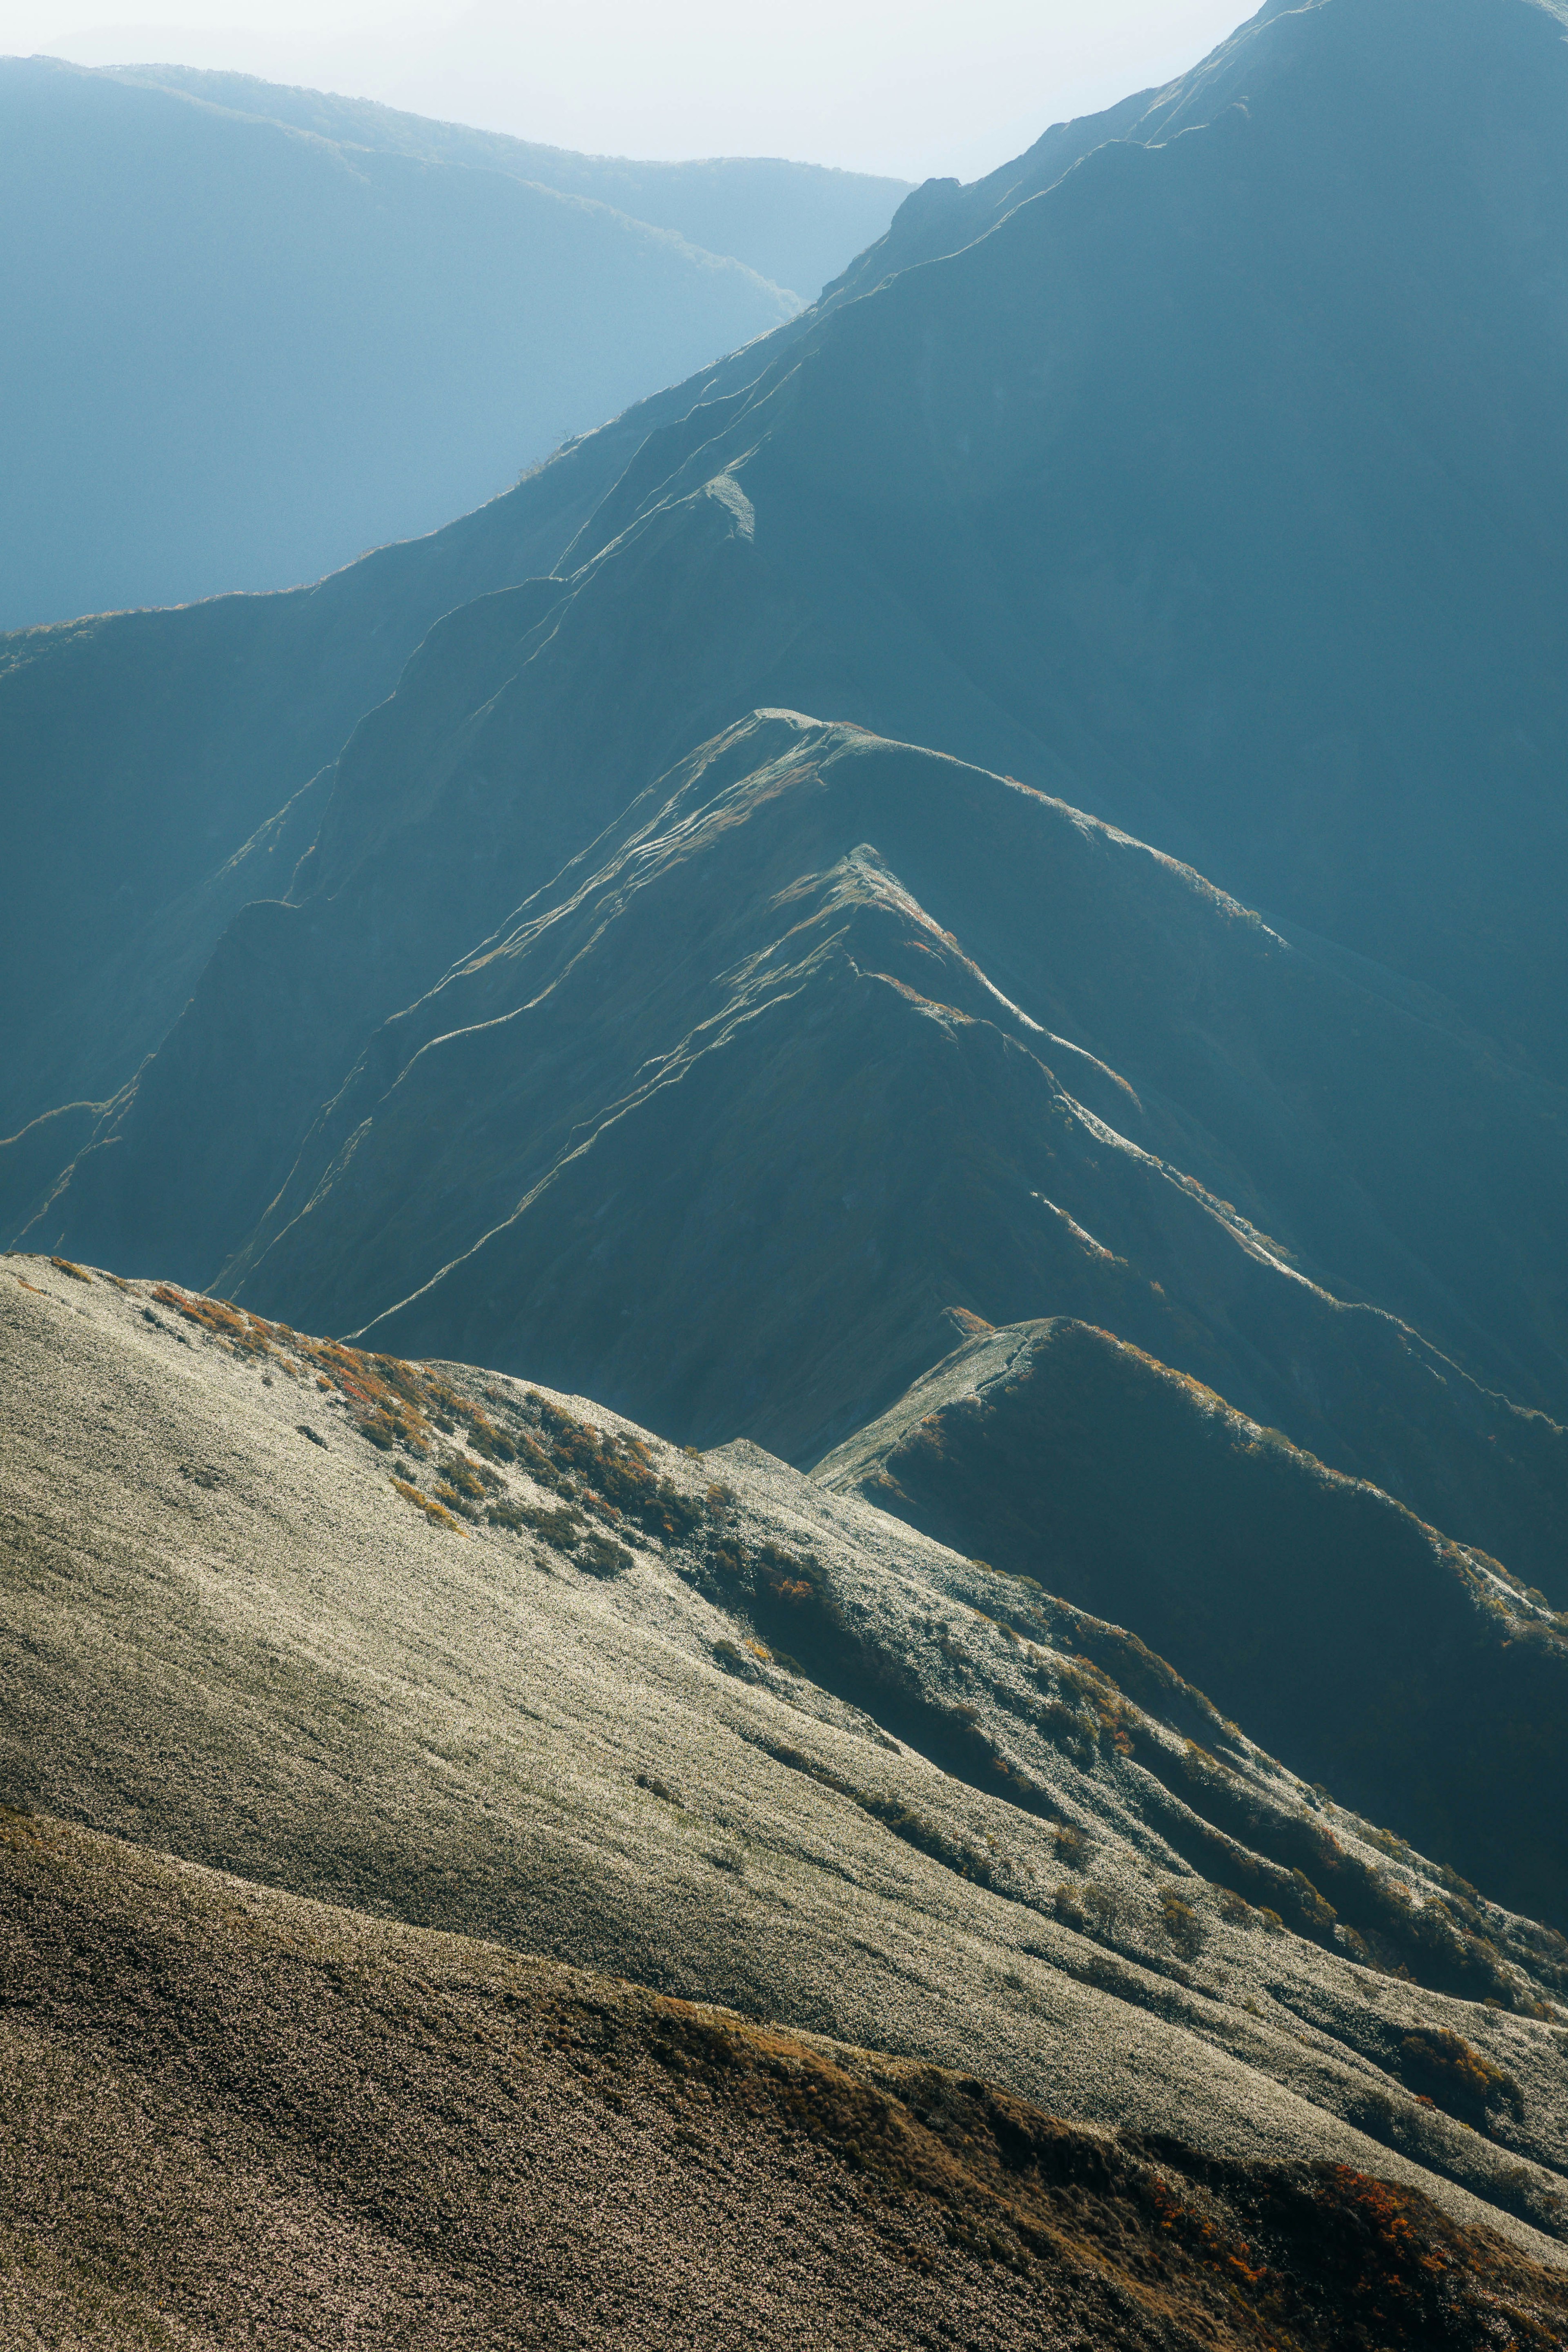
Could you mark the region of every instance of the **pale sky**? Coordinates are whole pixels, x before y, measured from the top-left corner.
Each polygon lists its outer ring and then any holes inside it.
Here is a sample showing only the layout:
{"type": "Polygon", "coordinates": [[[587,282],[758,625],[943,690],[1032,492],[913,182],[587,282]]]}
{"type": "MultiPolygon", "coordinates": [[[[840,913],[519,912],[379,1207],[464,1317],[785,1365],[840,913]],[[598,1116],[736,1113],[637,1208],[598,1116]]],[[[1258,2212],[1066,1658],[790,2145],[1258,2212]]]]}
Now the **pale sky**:
{"type": "Polygon", "coordinates": [[[1251,11],[1256,0],[779,0],[766,7],[734,0],[156,0],[145,15],[116,14],[110,0],[0,0],[0,53],[46,52],[86,64],[154,60],[226,68],[353,94],[570,148],[647,158],[769,153],[919,179],[938,173],[973,178],[1019,152],[1051,121],[1094,110],[1187,68],[1251,11]]]}

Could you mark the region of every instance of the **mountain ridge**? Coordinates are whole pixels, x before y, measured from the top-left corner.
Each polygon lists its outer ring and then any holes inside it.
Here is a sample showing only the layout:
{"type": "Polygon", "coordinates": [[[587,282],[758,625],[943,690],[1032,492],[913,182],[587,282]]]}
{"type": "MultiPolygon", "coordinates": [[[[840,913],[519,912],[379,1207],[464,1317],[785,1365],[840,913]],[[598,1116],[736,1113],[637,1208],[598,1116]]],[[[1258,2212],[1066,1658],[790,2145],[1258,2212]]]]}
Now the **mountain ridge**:
{"type": "MultiPolygon", "coordinates": [[[[8,627],[317,579],[368,547],[425,532],[502,489],[565,439],[795,314],[803,299],[731,257],[616,209],[594,192],[394,142],[350,144],[268,113],[220,106],[174,83],[91,72],[46,59],[0,59],[5,200],[13,224],[0,290],[27,330],[0,377],[0,413],[20,459],[5,496],[0,619],[8,627]],[[102,350],[114,365],[116,402],[105,404],[84,361],[102,350]]],[[[898,200],[893,184],[863,191],[849,178],[815,193],[817,243],[839,268],[898,200]]],[[[751,209],[784,235],[794,178],[782,166],[751,209]]],[[[721,186],[706,205],[715,230],[731,206],[721,186]]]]}
{"type": "Polygon", "coordinates": [[[238,112],[282,121],[335,142],[498,170],[566,194],[590,197],[626,216],[677,234],[693,247],[733,258],[804,304],[843,268],[843,255],[872,241],[910,184],[894,178],[762,157],[721,157],[681,163],[648,163],[571,151],[408,112],[366,100],[273,83],[245,74],[152,63],[96,68],[110,78],[182,92],[238,112]]]}
{"type": "MultiPolygon", "coordinates": [[[[1528,1392],[1531,1371],[1553,1383],[1554,1344],[1529,1270],[1552,1245],[1562,1105],[1438,1013],[1323,967],[1176,862],[1024,786],[919,750],[775,711],[730,729],[653,788],[515,917],[380,1028],[369,1018],[388,861],[422,880],[426,928],[455,886],[459,921],[475,905],[459,852],[456,886],[442,882],[468,764],[491,768],[482,734],[526,688],[529,664],[497,701],[484,648],[500,643],[507,669],[518,591],[447,625],[479,653],[477,740],[431,802],[416,663],[360,761],[384,845],[291,908],[258,908],[233,933],[174,1037],[36,1228],[54,1250],[112,1262],[151,1236],[178,1275],[302,1322],[521,1366],[705,1442],[743,1433],[806,1463],[892,1402],[950,1344],[947,1308],[1004,1324],[1052,1305],[1111,1327],[1550,1589],[1560,1589],[1564,1443],[1559,1424],[1490,1391],[1528,1392]],[[316,1022],[308,1062],[274,1009],[279,988],[341,1007],[316,1022]],[[1510,1202],[1489,1261],[1478,1255],[1476,1201],[1510,1202]],[[1369,1280],[1405,1284],[1406,1322],[1365,1302],[1369,1280]],[[1460,1106],[1475,1142],[1465,1159],[1432,1150],[1460,1106]],[[924,1139],[913,1160],[885,1164],[880,1138],[892,1129],[924,1139]],[[335,1078],[351,1017],[365,1037],[346,1083],[335,1078]],[[412,829],[395,776],[421,794],[412,829]],[[246,1093],[214,1121],[235,1071],[246,1093]]],[[[562,625],[546,585],[533,665],[553,660],[562,625]]]]}
{"type": "Polygon", "coordinates": [[[850,1496],[833,1496],[744,1443],[694,1461],[598,1408],[464,1367],[408,1364],[308,1339],[177,1287],[12,1256],[0,1270],[4,1328],[0,1801],[300,1895],[489,1940],[802,2029],[969,2071],[1083,2122],[1166,2133],[1175,2117],[1210,2156],[1339,2161],[1417,2185],[1462,2218],[1471,2199],[1561,2237],[1563,1941],[1302,1784],[1128,1633],[946,1550],[850,1496]],[[1474,2056],[1474,2079],[1442,2064],[1447,2034],[1474,2056]]]}
{"type": "MultiPolygon", "coordinates": [[[[544,2323],[595,2341],[662,2341],[695,2213],[713,2327],[859,2342],[917,2310],[981,2344],[1080,2334],[1131,2352],[1556,2344],[1568,2219],[1568,717],[1559,650],[1568,621],[1568,10],[1527,0],[1275,0],[1186,77],[1044,138],[973,189],[928,182],[807,310],[574,441],[486,508],[302,591],[100,620],[0,641],[0,806],[18,877],[0,950],[0,1941],[21,2236],[0,2246],[0,2311],[79,2310],[38,2215],[68,2212],[135,2331],[226,2343],[238,2280],[266,2280],[270,2329],[297,2335],[308,2274],[420,2343],[538,2301],[541,2232],[584,2290],[544,2323]],[[619,2210],[650,2174],[659,2255],[619,2210]]],[[[362,146],[364,186],[501,174],[362,146]]],[[[195,100],[101,78],[110,105],[195,100]]]]}
{"type": "Polygon", "coordinates": [[[833,1489],[857,1492],[930,1534],[979,1548],[994,1564],[1133,1626],[1227,1712],[1238,1709],[1306,1779],[1365,1797],[1403,1831],[1511,1889],[1524,1906],[1563,1916],[1568,1885],[1549,1892],[1542,1841],[1511,1805],[1522,1762],[1548,1786],[1563,1777],[1545,1753],[1563,1708],[1547,1688],[1568,1666],[1568,1619],[1482,1554],[1455,1547],[1368,1482],[1349,1480],[1228,1407],[1225,1400],[1101,1330],[1061,1320],[971,1337],[883,1417],[821,1463],[814,1474],[833,1489]]]}

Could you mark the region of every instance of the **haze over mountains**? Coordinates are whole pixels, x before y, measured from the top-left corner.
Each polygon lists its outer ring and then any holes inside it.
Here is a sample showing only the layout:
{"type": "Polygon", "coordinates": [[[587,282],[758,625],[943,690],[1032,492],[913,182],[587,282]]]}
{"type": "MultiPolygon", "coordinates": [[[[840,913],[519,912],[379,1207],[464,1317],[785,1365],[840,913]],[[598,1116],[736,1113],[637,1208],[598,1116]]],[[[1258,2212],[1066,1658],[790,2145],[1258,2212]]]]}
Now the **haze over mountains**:
{"type": "Polygon", "coordinates": [[[9,230],[0,268],[0,303],[11,326],[0,371],[0,422],[11,457],[0,501],[0,627],[312,579],[384,541],[426,531],[507,486],[563,440],[789,316],[887,224],[901,185],[781,162],[640,165],[573,155],[237,77],[154,68],[93,73],[47,58],[0,60],[0,189],[9,230]]]}
{"type": "Polygon", "coordinates": [[[574,444],[476,513],[294,593],[85,621],[0,643],[0,777],[21,892],[0,945],[0,1240],[14,1246],[8,1421],[22,1452],[6,1800],[338,1905],[362,1905],[957,2067],[1098,2124],[1179,2125],[1181,2161],[1411,2164],[1562,2239],[1559,2189],[1493,2160],[1559,2170],[1568,1891],[1568,12],[1531,0],[1319,0],[1269,6],[1180,84],[1066,126],[974,188],[928,183],[808,310],[574,444]],[[805,1834],[826,1790],[855,1885],[881,1884],[889,1834],[924,1857],[893,1902],[918,1990],[885,1990],[805,1834]],[[1201,1952],[1247,1996],[1173,2010],[1123,2067],[1132,1977],[1085,1974],[1085,1940],[1190,1993],[1201,1952]],[[1365,2074],[1390,2069],[1459,2122],[1438,2147],[1365,2074]],[[1292,2051],[1251,2040],[1260,1952],[1292,2051]],[[689,1934],[689,1820],[701,1777],[707,1881],[689,1934]]]}

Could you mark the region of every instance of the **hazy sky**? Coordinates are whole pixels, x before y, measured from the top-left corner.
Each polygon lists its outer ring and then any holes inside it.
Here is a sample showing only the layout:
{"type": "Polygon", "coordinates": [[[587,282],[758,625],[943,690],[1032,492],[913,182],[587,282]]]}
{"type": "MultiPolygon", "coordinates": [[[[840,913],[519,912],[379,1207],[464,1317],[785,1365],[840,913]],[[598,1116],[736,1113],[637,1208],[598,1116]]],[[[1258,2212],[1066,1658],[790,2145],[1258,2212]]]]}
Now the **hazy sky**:
{"type": "Polygon", "coordinates": [[[1021,150],[1050,121],[1091,110],[1185,68],[1252,9],[1248,0],[153,0],[154,15],[114,14],[114,0],[0,0],[0,52],[47,52],[88,64],[152,59],[233,68],[348,92],[572,148],[649,157],[749,153],[779,154],[919,178],[942,172],[971,178],[1021,150]]]}

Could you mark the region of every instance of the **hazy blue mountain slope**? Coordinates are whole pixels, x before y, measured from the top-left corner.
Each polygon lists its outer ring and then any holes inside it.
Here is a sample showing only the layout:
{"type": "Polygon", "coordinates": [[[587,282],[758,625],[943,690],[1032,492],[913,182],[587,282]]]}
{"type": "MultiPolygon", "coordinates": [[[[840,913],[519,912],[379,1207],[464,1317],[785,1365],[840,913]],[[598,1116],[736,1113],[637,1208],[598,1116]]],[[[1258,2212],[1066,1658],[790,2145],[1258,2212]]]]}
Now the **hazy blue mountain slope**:
{"type": "Polygon", "coordinates": [[[1050,780],[1050,752],[1076,773],[1074,798],[1194,858],[1221,884],[1443,988],[1488,1026],[1565,1066],[1563,773],[1568,726],[1557,648],[1567,619],[1568,468],[1556,428],[1568,373],[1560,257],[1568,246],[1568,49],[1557,17],[1521,0],[1331,0],[1257,24],[1167,101],[1175,134],[1160,146],[1107,143],[960,253],[906,271],[829,314],[780,360],[741,415],[660,489],[668,500],[728,464],[753,507],[757,551],[786,572],[841,644],[837,694],[785,667],[767,696],[1050,780]]]}
{"type": "Polygon", "coordinates": [[[165,1033],[234,908],[289,887],[279,838],[306,814],[300,792],[326,771],[362,716],[391,694],[405,665],[436,619],[500,588],[549,573],[641,447],[698,403],[727,396],[763,363],[742,352],[694,383],[652,398],[569,448],[502,497],[425,539],[377,551],[310,589],[209,602],[174,610],[108,615],[0,638],[0,803],[8,841],[28,877],[0,934],[0,992],[11,1034],[0,1067],[0,1129],[9,1134],[69,1098],[112,1096],[165,1033]]]}
{"type": "Polygon", "coordinates": [[[790,627],[769,635],[733,562],[715,599],[689,583],[679,611],[638,618],[631,569],[616,604],[616,665],[657,673],[661,705],[692,704],[672,755],[761,702],[847,717],[1016,773],[1125,823],[1258,902],[1435,982],[1505,1042],[1521,1039],[1560,1068],[1558,668],[1548,656],[1563,593],[1552,502],[1563,499],[1550,256],[1563,200],[1564,51],[1554,19],[1522,0],[1334,0],[1250,28],[1161,105],[1196,113],[1251,81],[1264,97],[1157,150],[1105,145],[964,253],[907,275],[669,399],[646,429],[763,375],[760,394],[697,436],[653,437],[566,561],[578,562],[654,503],[736,463],[751,504],[756,595],[790,627]]]}
{"type": "Polygon", "coordinates": [[[0,626],[313,579],[376,543],[428,530],[499,490],[562,440],[781,321],[796,303],[742,265],[595,203],[492,170],[338,142],[186,96],[38,59],[0,61],[0,199],[8,228],[0,259],[0,308],[12,325],[0,357],[0,425],[10,455],[0,499],[0,626]]]}
{"type": "Polygon", "coordinates": [[[1542,1916],[1568,1918],[1568,1872],[1546,1852],[1534,1814],[1515,1801],[1521,1772],[1542,1794],[1563,1784],[1568,1617],[1529,1609],[1486,1559],[1448,1543],[1368,1485],[1342,1478],[1146,1356],[1081,1323],[1049,1322],[976,1336],[819,1466],[816,1475],[836,1491],[855,1491],[939,1539],[972,1547],[1004,1571],[1029,1576],[1079,1605],[1134,1628],[1227,1712],[1240,1715],[1307,1780],[1327,1783],[1421,1845],[1542,1916]]]}
{"type": "Polygon", "coordinates": [[[685,1437],[745,1433],[806,1461],[882,1406],[951,1344],[950,1307],[997,1322],[1067,1311],[1109,1325],[1532,1575],[1559,1580],[1568,1446],[1555,1423],[1490,1394],[1431,1340],[1519,1396],[1550,1397],[1561,1384],[1562,1336],[1533,1280],[1561,1225],[1564,1106],[1430,1003],[1269,931],[1190,872],[1025,787],[860,734],[766,713],[706,747],[425,997],[375,1031],[371,1011],[415,951],[404,932],[388,956],[378,908],[421,874],[419,946],[434,973],[476,897],[459,819],[513,704],[531,711],[540,761],[504,831],[545,866],[559,851],[549,661],[573,618],[550,611],[512,687],[491,695],[487,659],[511,636],[521,590],[447,622],[345,759],[339,797],[373,799],[381,829],[331,819],[302,873],[323,868],[298,905],[257,906],[230,931],[173,1035],[77,1163],[34,1237],[70,1255],[126,1264],[154,1244],[180,1272],[300,1322],[347,1330],[383,1318],[395,1345],[426,1353],[450,1345],[600,1394],[685,1437]],[[458,725],[443,698],[464,646],[477,667],[478,716],[458,725]],[[431,736],[459,754],[432,772],[431,736]]]}
{"type": "Polygon", "coordinates": [[[500,172],[567,194],[591,198],[637,220],[674,232],[696,247],[737,259],[764,278],[809,301],[851,258],[880,237],[910,184],[894,179],[768,158],[721,158],[670,163],[589,155],[393,110],[369,100],[273,84],[248,76],[162,65],[106,68],[122,79],[179,90],[230,110],[288,123],[344,144],[500,172]]]}

